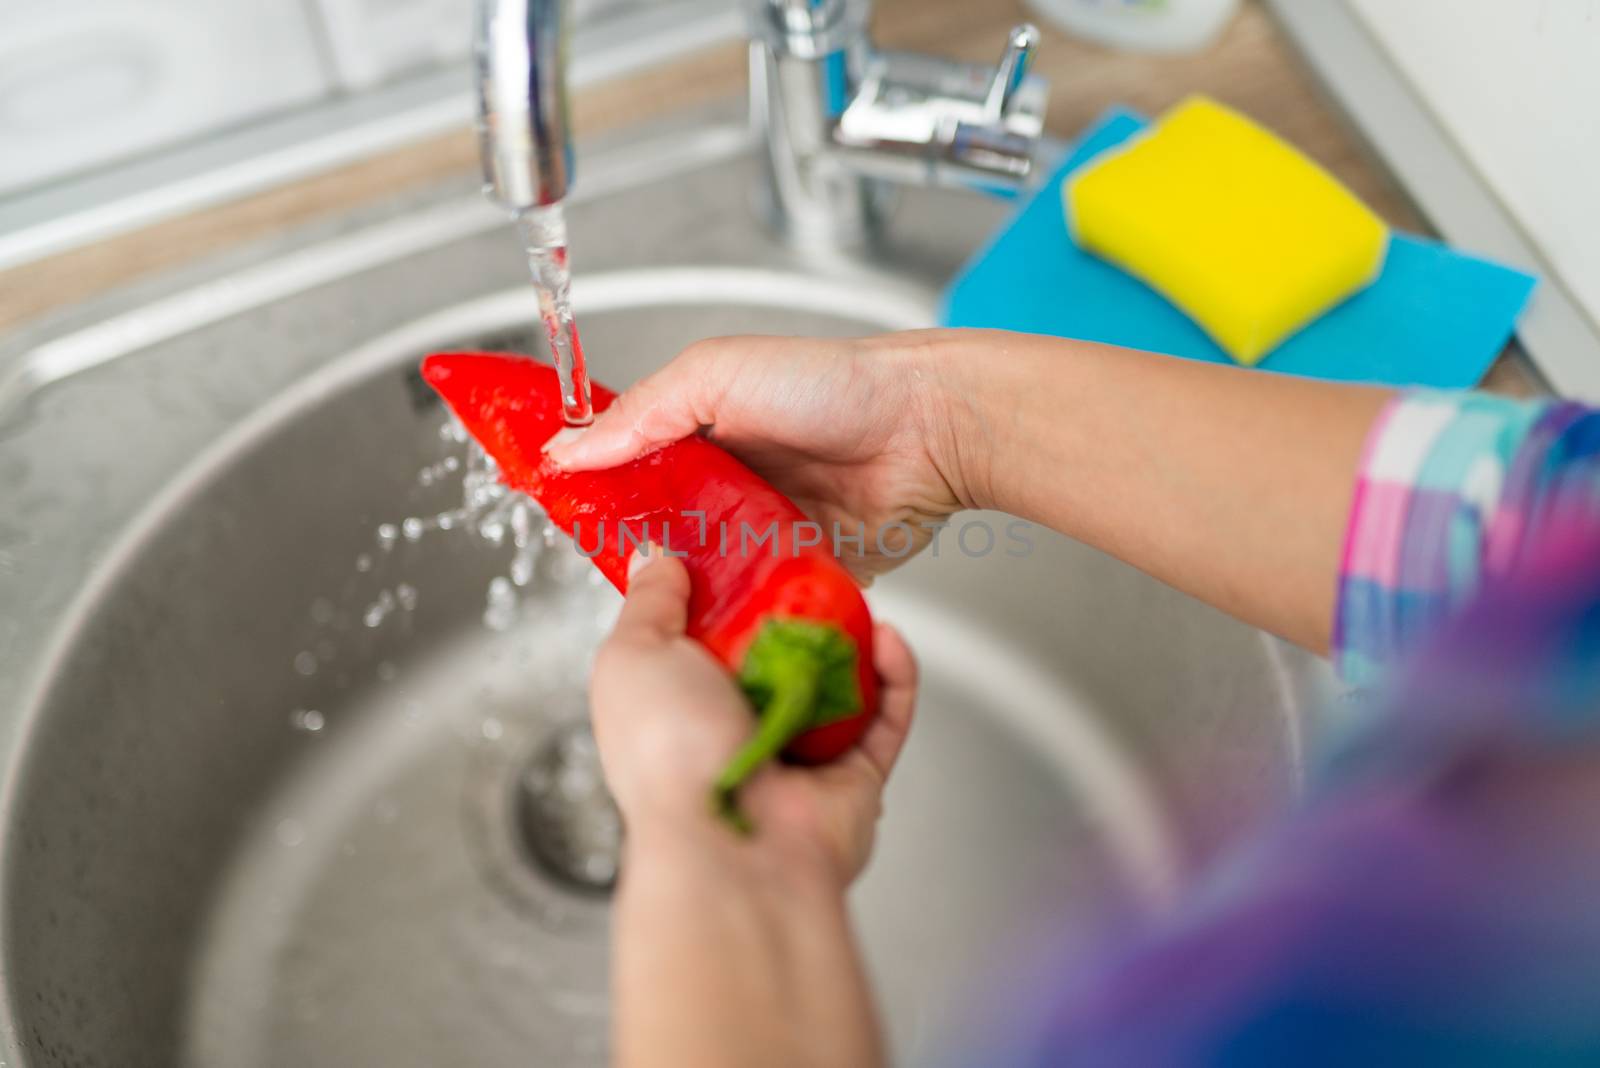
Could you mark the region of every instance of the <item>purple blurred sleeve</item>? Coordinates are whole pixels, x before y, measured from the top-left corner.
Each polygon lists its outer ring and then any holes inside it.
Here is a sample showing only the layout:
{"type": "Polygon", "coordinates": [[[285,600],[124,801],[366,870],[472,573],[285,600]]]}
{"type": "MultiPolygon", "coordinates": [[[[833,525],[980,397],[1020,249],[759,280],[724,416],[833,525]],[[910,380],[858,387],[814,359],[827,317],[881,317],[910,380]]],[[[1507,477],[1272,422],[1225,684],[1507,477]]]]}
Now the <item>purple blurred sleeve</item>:
{"type": "Polygon", "coordinates": [[[1304,802],[1240,853],[1223,860],[1177,910],[1091,960],[1064,953],[1043,994],[1015,991],[1017,1023],[971,1064],[1108,1066],[1221,1065],[1600,1065],[1600,413],[1575,404],[1517,402],[1474,394],[1419,394],[1398,399],[1373,428],[1353,505],[1335,629],[1335,662],[1352,682],[1375,686],[1361,727],[1329,754],[1304,802]]]}

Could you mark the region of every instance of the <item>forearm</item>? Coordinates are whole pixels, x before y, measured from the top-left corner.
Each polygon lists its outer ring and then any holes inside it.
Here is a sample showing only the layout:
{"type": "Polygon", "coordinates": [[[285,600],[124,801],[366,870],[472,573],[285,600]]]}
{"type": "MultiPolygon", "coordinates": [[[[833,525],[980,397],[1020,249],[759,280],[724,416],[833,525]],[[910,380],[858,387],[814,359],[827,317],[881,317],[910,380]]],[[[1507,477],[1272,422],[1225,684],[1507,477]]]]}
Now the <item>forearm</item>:
{"type": "Polygon", "coordinates": [[[707,815],[699,824],[665,828],[639,828],[631,834],[614,917],[615,1063],[623,1068],[739,1068],[754,1064],[776,1066],[873,1066],[883,1061],[870,995],[854,942],[843,897],[843,879],[807,857],[777,856],[759,841],[738,838],[707,815]]]}
{"type": "Polygon", "coordinates": [[[975,506],[997,508],[1060,529],[1238,617],[1318,651],[1327,649],[1347,513],[1365,434],[1391,394],[1383,389],[1335,384],[1172,358],[1075,341],[993,332],[950,332],[939,345],[936,359],[955,427],[946,445],[975,506]]]}

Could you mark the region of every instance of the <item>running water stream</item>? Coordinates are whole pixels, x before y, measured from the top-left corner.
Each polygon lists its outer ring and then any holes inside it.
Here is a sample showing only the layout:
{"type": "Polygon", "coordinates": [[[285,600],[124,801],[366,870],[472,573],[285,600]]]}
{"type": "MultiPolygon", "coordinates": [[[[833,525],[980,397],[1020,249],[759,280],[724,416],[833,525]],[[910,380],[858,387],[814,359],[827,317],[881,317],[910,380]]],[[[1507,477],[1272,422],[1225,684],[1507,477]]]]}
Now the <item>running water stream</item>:
{"type": "MultiPolygon", "coordinates": [[[[399,544],[418,542],[427,532],[464,528],[493,547],[510,543],[515,548],[507,573],[492,580],[483,619],[486,626],[499,632],[511,628],[520,614],[523,590],[532,582],[537,562],[545,549],[565,539],[532,499],[501,484],[496,465],[452,416],[439,430],[448,454],[418,473],[421,488],[445,485],[459,476],[462,493],[459,506],[379,524],[375,530],[377,554],[365,552],[356,559],[356,572],[368,573],[399,544]]],[[[571,279],[567,232],[562,206],[559,202],[518,212],[516,222],[527,257],[560,386],[565,423],[576,428],[590,424],[593,418],[590,386],[571,302],[571,279]]],[[[407,582],[381,589],[358,615],[366,628],[378,628],[393,616],[408,617],[416,608],[419,592],[407,582]]],[[[319,634],[316,649],[307,649],[296,659],[295,670],[304,677],[314,675],[320,662],[336,654],[330,634],[319,634]]],[[[333,602],[323,597],[318,604],[327,606],[315,622],[319,631],[325,630],[335,614],[333,602]]]]}
{"type": "Polygon", "coordinates": [[[568,426],[585,426],[592,422],[593,414],[586,364],[573,313],[570,296],[570,266],[566,228],[562,205],[557,202],[518,213],[517,222],[521,233],[560,384],[564,416],[568,426]]]}

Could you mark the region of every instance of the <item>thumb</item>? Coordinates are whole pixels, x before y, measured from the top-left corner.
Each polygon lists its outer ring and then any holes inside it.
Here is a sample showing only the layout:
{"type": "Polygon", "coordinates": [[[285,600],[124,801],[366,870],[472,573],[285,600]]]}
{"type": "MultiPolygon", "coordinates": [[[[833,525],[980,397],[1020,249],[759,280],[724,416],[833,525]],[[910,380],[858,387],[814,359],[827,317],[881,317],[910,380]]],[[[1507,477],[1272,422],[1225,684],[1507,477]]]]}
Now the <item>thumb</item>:
{"type": "Polygon", "coordinates": [[[714,413],[722,391],[714,371],[708,373],[708,365],[716,362],[710,345],[702,343],[681,354],[661,370],[644,379],[618,397],[583,433],[551,440],[545,451],[556,466],[570,472],[614,467],[655,449],[683,438],[714,422],[714,413]]]}
{"type": "Polygon", "coordinates": [[[614,629],[612,638],[624,641],[635,640],[647,644],[671,639],[684,634],[691,585],[687,569],[678,557],[666,555],[661,547],[652,543],[635,550],[629,564],[629,575],[625,602],[614,629]]]}

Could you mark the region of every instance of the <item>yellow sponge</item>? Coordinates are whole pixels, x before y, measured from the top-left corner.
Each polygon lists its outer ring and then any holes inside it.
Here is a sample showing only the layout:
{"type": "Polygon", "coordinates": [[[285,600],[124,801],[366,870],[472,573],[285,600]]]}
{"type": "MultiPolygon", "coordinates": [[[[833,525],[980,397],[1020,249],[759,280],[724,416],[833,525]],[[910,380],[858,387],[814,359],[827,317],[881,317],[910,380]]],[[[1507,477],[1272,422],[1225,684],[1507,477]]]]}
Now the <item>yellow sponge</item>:
{"type": "Polygon", "coordinates": [[[1284,339],[1372,281],[1381,270],[1389,236],[1382,221],[1331,176],[1286,143],[1243,116],[1205,97],[1192,97],[1171,110],[1146,133],[1076,172],[1065,186],[1066,211],[1079,244],[1144,280],[1187,313],[1241,364],[1254,365],[1284,339]]]}

